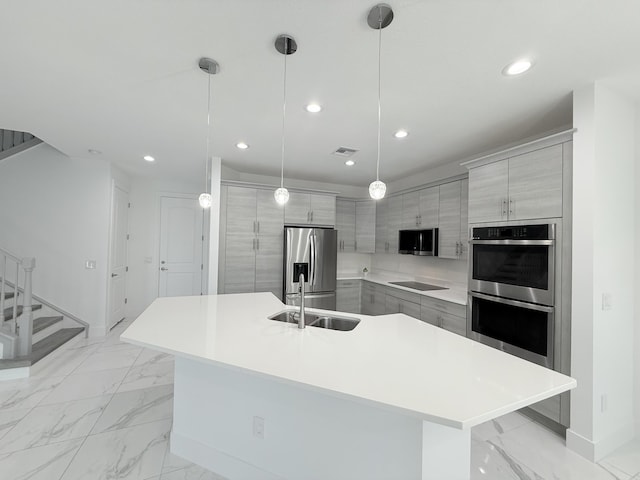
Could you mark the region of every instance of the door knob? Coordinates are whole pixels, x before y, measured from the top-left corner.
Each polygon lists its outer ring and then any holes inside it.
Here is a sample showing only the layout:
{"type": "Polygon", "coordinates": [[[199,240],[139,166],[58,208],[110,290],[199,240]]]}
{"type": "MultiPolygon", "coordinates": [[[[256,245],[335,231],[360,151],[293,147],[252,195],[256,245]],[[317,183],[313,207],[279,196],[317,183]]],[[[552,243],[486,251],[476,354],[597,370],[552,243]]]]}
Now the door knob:
{"type": "Polygon", "coordinates": [[[167,271],[168,269],[169,268],[163,267],[161,267],[161,271],[167,271]]]}
{"type": "Polygon", "coordinates": [[[165,264],[166,262],[165,261],[161,261],[161,264],[165,264]]]}

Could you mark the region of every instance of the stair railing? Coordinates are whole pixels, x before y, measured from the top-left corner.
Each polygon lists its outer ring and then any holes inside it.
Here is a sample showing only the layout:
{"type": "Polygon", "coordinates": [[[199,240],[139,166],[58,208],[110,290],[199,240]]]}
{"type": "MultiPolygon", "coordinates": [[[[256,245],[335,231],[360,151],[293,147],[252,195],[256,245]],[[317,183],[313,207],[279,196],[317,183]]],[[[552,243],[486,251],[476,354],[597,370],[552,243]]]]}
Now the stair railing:
{"type": "Polygon", "coordinates": [[[6,286],[13,287],[13,297],[12,318],[9,327],[10,334],[17,339],[9,345],[8,351],[3,353],[3,358],[12,358],[17,355],[24,356],[31,354],[33,321],[32,302],[32,273],[35,266],[35,259],[31,257],[20,258],[3,249],[0,249],[0,326],[4,326],[5,318],[6,286]],[[11,262],[15,267],[15,283],[6,278],[11,262]],[[20,291],[24,293],[22,311],[18,322],[18,296],[20,291]],[[19,288],[20,270],[24,271],[24,289],[19,288]]]}

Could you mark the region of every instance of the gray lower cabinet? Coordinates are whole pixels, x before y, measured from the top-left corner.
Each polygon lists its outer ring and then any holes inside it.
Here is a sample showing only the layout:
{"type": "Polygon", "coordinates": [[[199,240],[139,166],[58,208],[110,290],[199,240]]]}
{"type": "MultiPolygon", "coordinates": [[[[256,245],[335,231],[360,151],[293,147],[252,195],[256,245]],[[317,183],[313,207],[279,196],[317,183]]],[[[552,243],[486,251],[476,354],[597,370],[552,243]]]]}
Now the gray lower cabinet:
{"type": "Polygon", "coordinates": [[[336,310],[342,312],[354,313],[356,314],[361,313],[361,288],[362,280],[337,280],[336,299],[336,310]]]}
{"type": "Polygon", "coordinates": [[[387,288],[386,299],[386,314],[397,313],[402,313],[417,319],[420,319],[420,295],[389,287],[391,288],[387,288]]]}
{"type": "Polygon", "coordinates": [[[466,306],[429,297],[421,296],[421,302],[420,317],[423,321],[463,336],[466,336],[466,306]]]}
{"type": "Polygon", "coordinates": [[[361,308],[361,313],[368,315],[384,315],[386,312],[386,287],[372,282],[362,281],[361,308]]]}

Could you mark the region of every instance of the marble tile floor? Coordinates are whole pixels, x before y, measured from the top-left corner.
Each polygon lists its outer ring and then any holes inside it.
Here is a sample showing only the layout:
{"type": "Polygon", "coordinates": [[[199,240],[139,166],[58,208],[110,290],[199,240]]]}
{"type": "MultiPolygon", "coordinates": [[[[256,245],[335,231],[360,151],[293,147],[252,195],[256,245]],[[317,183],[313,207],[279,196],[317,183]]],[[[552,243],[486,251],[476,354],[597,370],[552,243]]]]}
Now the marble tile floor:
{"type": "MultiPolygon", "coordinates": [[[[34,367],[31,378],[0,382],[0,479],[25,480],[223,480],[219,476],[171,454],[168,449],[173,403],[173,357],[120,342],[118,337],[129,323],[124,321],[105,338],[76,339],[34,367]]],[[[640,440],[630,443],[597,464],[593,464],[567,449],[562,438],[518,413],[512,413],[474,428],[472,432],[472,480],[515,480],[640,480],[640,440]]]]}

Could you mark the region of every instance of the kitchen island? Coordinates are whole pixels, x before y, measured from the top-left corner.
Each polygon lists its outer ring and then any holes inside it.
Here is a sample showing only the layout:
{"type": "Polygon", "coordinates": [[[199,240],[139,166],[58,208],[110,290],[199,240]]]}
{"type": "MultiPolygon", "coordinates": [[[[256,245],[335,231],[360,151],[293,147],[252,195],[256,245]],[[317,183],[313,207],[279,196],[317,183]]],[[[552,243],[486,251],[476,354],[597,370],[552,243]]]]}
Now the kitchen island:
{"type": "Polygon", "coordinates": [[[159,298],[122,334],[121,340],[175,355],[174,416],[170,451],[230,479],[368,479],[468,479],[470,475],[470,427],[576,387],[576,380],[401,314],[375,316],[344,314],[361,320],[353,331],[336,331],[309,326],[301,331],[296,325],[267,319],[286,307],[271,293],[159,298]]]}

